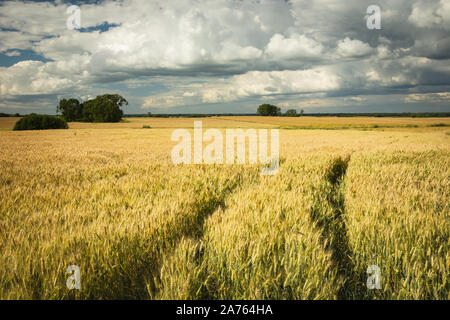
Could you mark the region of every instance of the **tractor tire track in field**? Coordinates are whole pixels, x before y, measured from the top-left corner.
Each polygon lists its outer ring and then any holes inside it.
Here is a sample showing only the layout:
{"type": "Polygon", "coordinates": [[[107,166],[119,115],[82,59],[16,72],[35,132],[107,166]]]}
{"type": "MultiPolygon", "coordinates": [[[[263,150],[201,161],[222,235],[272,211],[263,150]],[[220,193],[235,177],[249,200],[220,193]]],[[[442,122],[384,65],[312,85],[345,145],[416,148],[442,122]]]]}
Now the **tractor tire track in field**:
{"type": "Polygon", "coordinates": [[[101,274],[94,280],[93,287],[102,289],[102,291],[95,290],[87,293],[85,298],[92,299],[152,299],[157,298],[161,289],[160,280],[161,268],[166,258],[174,252],[183,238],[199,238],[203,237],[204,221],[221,206],[223,206],[228,195],[241,185],[246,176],[243,172],[237,172],[228,178],[219,188],[200,186],[195,197],[192,202],[187,203],[185,207],[180,207],[176,217],[169,220],[144,237],[139,235],[131,237],[125,237],[113,243],[111,251],[116,257],[116,268],[106,268],[111,273],[101,274]],[[107,290],[103,289],[104,283],[109,283],[107,290]]]}
{"type": "MultiPolygon", "coordinates": [[[[238,188],[244,184],[245,180],[245,173],[239,172],[235,178],[230,180],[228,185],[222,191],[218,196],[203,202],[199,202],[194,210],[195,212],[193,215],[182,221],[177,221],[180,226],[176,228],[175,236],[170,247],[161,248],[158,259],[157,268],[155,271],[156,276],[153,281],[151,288],[151,295],[158,297],[158,289],[161,289],[160,284],[161,269],[165,259],[174,253],[182,239],[192,239],[199,244],[195,260],[198,264],[202,260],[205,248],[202,242],[205,230],[205,223],[208,217],[210,216],[220,208],[224,208],[226,199],[238,188]]],[[[201,298],[205,299],[209,298],[207,293],[203,293],[201,298]]]]}
{"type": "Polygon", "coordinates": [[[324,180],[315,196],[315,201],[310,213],[310,219],[314,223],[321,229],[322,237],[326,249],[330,251],[332,262],[337,271],[338,278],[343,282],[337,293],[337,299],[362,299],[364,290],[362,285],[364,280],[364,274],[357,274],[355,271],[355,266],[351,258],[353,255],[348,243],[347,230],[344,217],[345,213],[345,205],[344,188],[342,184],[345,178],[346,173],[350,160],[350,155],[335,158],[327,169],[324,176],[324,180]]]}
{"type": "MultiPolygon", "coordinates": [[[[195,254],[193,259],[189,261],[195,265],[194,269],[203,271],[198,274],[196,279],[197,283],[201,283],[191,294],[188,299],[193,299],[208,300],[217,299],[216,294],[216,285],[219,280],[211,276],[207,268],[202,268],[208,246],[207,239],[204,237],[208,227],[207,222],[208,218],[219,210],[226,211],[226,200],[234,194],[236,190],[260,182],[259,168],[249,170],[245,169],[239,173],[237,178],[225,189],[217,200],[209,206],[207,210],[202,210],[197,216],[197,221],[190,223],[195,227],[188,232],[180,234],[177,242],[172,248],[161,255],[161,260],[159,264],[159,274],[161,277],[162,267],[166,259],[170,259],[180,245],[182,240],[192,241],[195,254]]],[[[163,286],[159,288],[164,290],[163,286]]]]}

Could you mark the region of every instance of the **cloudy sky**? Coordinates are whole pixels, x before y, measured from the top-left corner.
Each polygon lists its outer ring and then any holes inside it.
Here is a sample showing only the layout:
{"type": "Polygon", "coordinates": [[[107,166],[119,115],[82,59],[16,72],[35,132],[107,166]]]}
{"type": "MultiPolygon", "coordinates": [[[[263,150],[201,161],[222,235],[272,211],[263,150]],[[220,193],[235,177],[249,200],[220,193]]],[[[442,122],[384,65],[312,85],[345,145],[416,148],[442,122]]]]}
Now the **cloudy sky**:
{"type": "Polygon", "coordinates": [[[60,98],[75,97],[83,100],[105,93],[120,93],[130,102],[124,113],[253,113],[259,104],[266,102],[280,105],[283,111],[293,108],[307,112],[365,112],[450,111],[450,0],[345,0],[176,0],[124,0],[120,1],[0,1],[0,112],[15,113],[39,112],[53,114],[60,98]],[[367,23],[369,5],[378,5],[381,9],[381,29],[368,29],[367,23]],[[71,15],[66,9],[72,5],[79,5],[82,28],[70,30],[66,24],[71,15]]]}

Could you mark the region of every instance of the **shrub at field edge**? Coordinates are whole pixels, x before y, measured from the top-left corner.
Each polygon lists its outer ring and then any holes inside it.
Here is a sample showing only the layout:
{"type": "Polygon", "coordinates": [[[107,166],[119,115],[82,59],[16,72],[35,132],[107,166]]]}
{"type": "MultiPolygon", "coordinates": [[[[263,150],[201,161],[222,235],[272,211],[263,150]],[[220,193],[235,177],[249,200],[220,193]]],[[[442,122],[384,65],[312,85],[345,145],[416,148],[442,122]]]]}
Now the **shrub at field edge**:
{"type": "Polygon", "coordinates": [[[54,129],[68,129],[68,126],[65,120],[55,116],[31,114],[24,117],[17,121],[13,129],[14,130],[33,130],[54,129]]]}

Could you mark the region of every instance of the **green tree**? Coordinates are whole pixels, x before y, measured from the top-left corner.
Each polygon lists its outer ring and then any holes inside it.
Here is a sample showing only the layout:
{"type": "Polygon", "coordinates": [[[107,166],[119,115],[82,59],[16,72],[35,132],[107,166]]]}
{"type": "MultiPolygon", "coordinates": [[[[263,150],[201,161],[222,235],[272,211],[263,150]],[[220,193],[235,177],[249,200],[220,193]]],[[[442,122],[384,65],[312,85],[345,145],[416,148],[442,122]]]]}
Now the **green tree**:
{"type": "Polygon", "coordinates": [[[82,118],[82,109],[83,107],[77,99],[72,98],[70,99],[64,99],[60,100],[59,104],[57,107],[57,113],[61,113],[62,117],[67,121],[80,121],[82,118]]]}
{"type": "Polygon", "coordinates": [[[281,115],[281,109],[278,107],[274,105],[268,104],[263,104],[259,106],[257,110],[257,113],[263,116],[277,116],[281,115]]]}
{"type": "Polygon", "coordinates": [[[303,116],[304,115],[304,111],[305,110],[301,109],[300,114],[300,116],[303,116]]]}
{"type": "Polygon", "coordinates": [[[82,116],[83,121],[94,122],[119,122],[123,115],[123,111],[119,108],[124,105],[128,105],[128,101],[121,96],[117,94],[106,94],[104,95],[98,96],[94,99],[89,100],[83,103],[82,116]]]}
{"type": "Polygon", "coordinates": [[[292,117],[296,117],[297,115],[297,111],[294,109],[290,109],[286,111],[285,116],[292,117]]]}
{"type": "Polygon", "coordinates": [[[98,96],[94,99],[89,100],[81,103],[76,99],[62,99],[57,108],[57,112],[62,114],[62,117],[67,121],[105,122],[118,122],[122,119],[123,111],[119,108],[128,104],[127,100],[118,94],[106,94],[98,96]]]}

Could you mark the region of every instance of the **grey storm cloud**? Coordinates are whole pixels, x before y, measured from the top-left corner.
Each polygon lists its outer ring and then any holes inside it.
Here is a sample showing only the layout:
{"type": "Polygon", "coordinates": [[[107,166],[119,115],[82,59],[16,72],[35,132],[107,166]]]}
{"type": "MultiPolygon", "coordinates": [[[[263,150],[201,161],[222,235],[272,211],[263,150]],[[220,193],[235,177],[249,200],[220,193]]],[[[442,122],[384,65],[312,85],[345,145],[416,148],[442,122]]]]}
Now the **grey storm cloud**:
{"type": "MultiPolygon", "coordinates": [[[[51,2],[7,1],[0,3],[0,56],[20,56],[18,50],[31,50],[43,57],[43,61],[30,61],[24,58],[12,65],[0,67],[0,96],[13,105],[25,104],[38,96],[47,97],[96,95],[110,84],[123,84],[123,94],[130,96],[137,108],[163,108],[204,105],[206,110],[213,104],[225,104],[275,99],[282,105],[317,105],[316,100],[322,98],[326,106],[326,97],[343,97],[346,104],[370,103],[370,99],[360,98],[365,95],[398,94],[402,103],[412,103],[418,99],[405,99],[409,94],[423,93],[448,92],[450,85],[450,2],[445,0],[377,1],[381,11],[381,29],[368,29],[366,25],[367,9],[374,1],[356,0],[237,1],[229,0],[197,1],[162,1],[124,0],[80,4],[82,32],[67,29],[67,5],[61,1],[51,2]],[[150,86],[157,79],[167,89],[157,92],[150,90],[148,95],[134,97],[132,92],[127,90],[127,83],[138,79],[150,86]],[[193,83],[193,77],[201,80],[193,83]]],[[[42,98],[42,107],[48,108],[48,99],[42,98]]],[[[449,103],[444,98],[439,103],[449,103]]],[[[337,103],[333,98],[328,103],[337,103]]]]}

